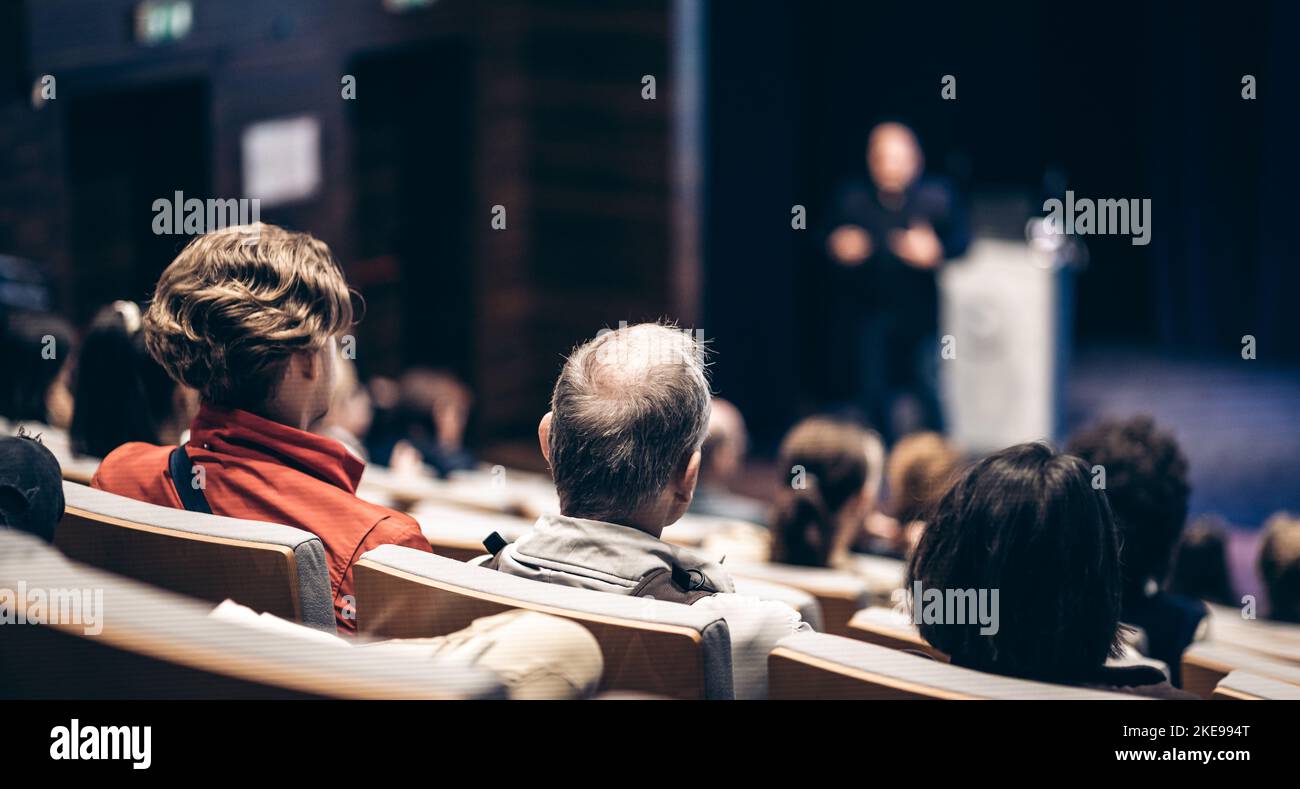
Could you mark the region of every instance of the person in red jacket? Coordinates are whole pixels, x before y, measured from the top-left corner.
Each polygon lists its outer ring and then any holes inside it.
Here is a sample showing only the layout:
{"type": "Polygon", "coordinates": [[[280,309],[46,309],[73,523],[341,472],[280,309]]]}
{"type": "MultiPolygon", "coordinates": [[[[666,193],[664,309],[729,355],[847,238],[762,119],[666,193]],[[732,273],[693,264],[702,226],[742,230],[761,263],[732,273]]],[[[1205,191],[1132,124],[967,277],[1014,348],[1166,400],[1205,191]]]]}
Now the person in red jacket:
{"type": "Polygon", "coordinates": [[[357,499],[355,492],[365,464],[339,441],[306,431],[328,408],[339,354],[338,338],[353,322],[350,291],[327,245],[311,236],[260,223],[218,230],[193,240],[163,272],[143,321],[148,351],[176,381],[199,391],[202,405],[190,428],[189,442],[180,448],[139,443],[124,444],[105,457],[91,483],[96,488],[152,503],[292,526],[319,535],[326,551],[339,629],[355,632],[352,567],[365,552],[384,543],[431,550],[415,521],[407,515],[357,499]]]}

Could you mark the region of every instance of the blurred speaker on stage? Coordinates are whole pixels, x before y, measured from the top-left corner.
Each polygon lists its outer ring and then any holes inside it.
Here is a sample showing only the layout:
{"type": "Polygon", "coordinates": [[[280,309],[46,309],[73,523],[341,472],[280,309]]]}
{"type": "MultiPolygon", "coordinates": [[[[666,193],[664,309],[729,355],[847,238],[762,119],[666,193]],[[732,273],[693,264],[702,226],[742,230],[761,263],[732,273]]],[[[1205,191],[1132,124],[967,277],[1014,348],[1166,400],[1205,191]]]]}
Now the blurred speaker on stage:
{"type": "Polygon", "coordinates": [[[964,210],[952,186],[944,179],[924,176],[924,155],[914,132],[902,123],[890,121],[877,125],[869,135],[866,151],[867,177],[856,176],[845,181],[831,202],[830,229],[826,237],[827,253],[841,268],[836,280],[852,302],[860,368],[859,405],[870,422],[891,442],[908,432],[921,429],[944,430],[944,414],[938,393],[937,376],[940,347],[937,336],[939,305],[936,274],[946,261],[963,255],[969,242],[969,230],[964,210]]]}

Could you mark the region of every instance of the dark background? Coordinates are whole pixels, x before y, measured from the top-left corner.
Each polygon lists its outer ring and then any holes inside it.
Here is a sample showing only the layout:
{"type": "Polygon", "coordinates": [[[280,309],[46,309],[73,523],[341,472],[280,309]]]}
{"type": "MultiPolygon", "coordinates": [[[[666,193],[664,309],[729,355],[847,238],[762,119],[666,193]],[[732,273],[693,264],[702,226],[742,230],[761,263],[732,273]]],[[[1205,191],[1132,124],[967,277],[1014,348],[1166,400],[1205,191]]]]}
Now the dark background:
{"type": "Polygon", "coordinates": [[[1262,364],[1297,363],[1300,339],[1290,307],[1300,282],[1292,247],[1297,168],[1297,6],[1237,2],[1224,11],[1172,3],[832,3],[549,0],[443,1],[407,14],[390,13],[379,0],[194,0],[194,29],[186,41],[144,48],[131,39],[132,0],[0,1],[0,250],[36,261],[50,274],[59,308],[80,322],[113,297],[142,300],[185,238],[152,235],[150,202],[178,190],[199,197],[240,196],[239,134],[253,121],[310,113],[321,122],[324,189],[309,201],[262,212],[265,220],[312,232],[329,242],[368,304],[357,357],[363,373],[392,373],[412,364],[447,366],[467,379],[477,392],[475,444],[519,443],[518,463],[538,463],[532,437],[563,354],[575,343],[619,322],[670,317],[713,338],[716,390],[741,405],[763,453],[799,415],[834,401],[848,389],[841,307],[826,286],[822,238],[790,229],[791,206],[805,205],[813,228],[836,182],[862,172],[865,134],[885,116],[915,125],[932,171],[954,178],[982,218],[994,199],[1041,205],[1044,175],[1056,171],[1078,196],[1152,199],[1153,243],[1137,248],[1124,237],[1089,237],[1090,265],[1078,278],[1075,336],[1082,349],[1124,349],[1177,358],[1239,359],[1241,335],[1256,335],[1262,364]],[[34,110],[30,87],[43,73],[58,75],[58,99],[34,110]],[[509,231],[489,230],[491,205],[508,206],[509,231]],[[342,74],[358,76],[358,101],[338,97],[342,74]],[[1240,99],[1242,74],[1258,78],[1258,101],[1240,99]],[[657,100],[639,97],[644,73],[658,76],[657,100]],[[957,77],[957,101],[939,98],[943,74],[957,77]],[[686,151],[698,165],[674,171],[686,151]]]}

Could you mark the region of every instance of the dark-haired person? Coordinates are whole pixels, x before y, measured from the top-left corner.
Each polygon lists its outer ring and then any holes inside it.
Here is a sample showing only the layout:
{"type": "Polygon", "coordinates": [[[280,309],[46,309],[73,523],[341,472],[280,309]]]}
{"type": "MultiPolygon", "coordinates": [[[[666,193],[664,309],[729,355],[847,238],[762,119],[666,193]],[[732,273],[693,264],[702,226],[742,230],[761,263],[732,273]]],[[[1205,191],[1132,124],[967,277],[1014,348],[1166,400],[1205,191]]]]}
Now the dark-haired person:
{"type": "MultiPolygon", "coordinates": [[[[367,449],[374,462],[394,468],[401,468],[401,455],[412,451],[440,477],[445,478],[454,472],[474,469],[477,464],[475,457],[465,446],[465,436],[473,404],[473,394],[469,386],[449,371],[417,367],[404,372],[397,381],[382,384],[392,389],[393,402],[384,402],[387,398],[375,398],[374,423],[367,437],[367,449]]],[[[382,379],[372,379],[372,385],[379,385],[382,379]]]]}
{"type": "Polygon", "coordinates": [[[7,314],[0,330],[0,416],[10,423],[11,429],[22,425],[28,432],[39,435],[46,447],[57,455],[65,455],[69,452],[67,432],[73,408],[73,402],[68,382],[70,367],[69,360],[74,352],[75,332],[68,322],[56,314],[23,310],[7,314]]]}
{"type": "Polygon", "coordinates": [[[20,431],[20,435],[0,438],[0,526],[27,532],[52,543],[56,526],[63,516],[65,506],[60,465],[54,455],[36,439],[20,431]]]}
{"type": "Polygon", "coordinates": [[[556,584],[698,606],[720,613],[728,623],[732,645],[734,690],[737,699],[765,696],[767,655],[782,637],[809,628],[789,605],[736,595],[732,578],[718,563],[660,539],[663,529],[680,519],[690,505],[696,485],[710,407],[710,394],[702,345],[688,333],[661,324],[638,324],[606,332],[575,349],[566,361],[554,387],[550,410],[539,423],[539,440],[556,485],[562,514],[542,516],[529,533],[498,551],[486,565],[515,576],[556,584]]]}
{"type": "Polygon", "coordinates": [[[983,671],[1041,681],[1101,688],[1164,698],[1192,698],[1167,683],[1162,672],[1149,666],[1107,667],[1107,659],[1120,654],[1121,569],[1119,532],[1104,492],[1093,488],[1088,466],[1079,458],[1055,452],[1043,444],[1020,444],[992,454],[965,471],[941,497],[908,565],[907,587],[915,601],[918,588],[924,600],[936,592],[944,599],[966,600],[968,594],[993,600],[991,626],[961,612],[939,610],[937,617],[923,616],[917,624],[923,637],[959,665],[983,671]]]}
{"type": "Polygon", "coordinates": [[[875,495],[869,459],[870,434],[858,425],[825,417],[810,417],[798,423],[783,439],[779,452],[779,465],[783,474],[789,474],[789,482],[780,488],[775,498],[771,520],[771,562],[820,567],[834,566],[862,530],[866,517],[874,509],[875,495]]]}
{"type": "Polygon", "coordinates": [[[1167,591],[1165,586],[1173,550],[1185,526],[1190,488],[1187,479],[1187,461],[1173,435],[1158,428],[1149,416],[1139,416],[1127,419],[1106,419],[1073,435],[1065,450],[1083,459],[1093,470],[1104,469],[1105,490],[1122,535],[1123,602],[1122,621],[1144,629],[1147,641],[1147,654],[1168,664],[1175,685],[1180,685],[1181,654],[1190,644],[1207,612],[1202,602],[1167,591]]]}
{"type": "Polygon", "coordinates": [[[1176,547],[1171,561],[1168,584],[1169,591],[1182,596],[1227,606],[1241,605],[1239,597],[1234,591],[1228,561],[1228,525],[1219,516],[1209,515],[1194,519],[1184,531],[1176,547]]]}
{"type": "Polygon", "coordinates": [[[119,446],[127,443],[176,444],[193,416],[188,387],[178,386],[150,355],[145,345],[140,308],[133,302],[119,301],[100,309],[82,340],[75,376],[73,417],[69,432],[73,453],[102,459],[119,446]]]}
{"type": "Polygon", "coordinates": [[[1260,545],[1258,565],[1260,574],[1269,598],[1269,618],[1281,621],[1300,623],[1300,517],[1284,512],[1279,512],[1270,517],[1265,525],[1260,545]]]}
{"type": "Polygon", "coordinates": [[[194,239],[163,272],[144,318],[145,342],[151,354],[177,382],[198,390],[202,402],[186,445],[179,448],[141,443],[124,444],[105,458],[91,482],[94,487],[157,504],[293,526],[318,535],[325,546],[339,629],[354,632],[353,564],[369,549],[389,543],[430,551],[415,521],[406,515],[358,499],[354,494],[365,464],[338,441],[308,432],[308,427],[327,412],[334,383],[338,336],[352,325],[351,293],[327,245],[308,235],[258,224],[226,228],[194,239]]]}

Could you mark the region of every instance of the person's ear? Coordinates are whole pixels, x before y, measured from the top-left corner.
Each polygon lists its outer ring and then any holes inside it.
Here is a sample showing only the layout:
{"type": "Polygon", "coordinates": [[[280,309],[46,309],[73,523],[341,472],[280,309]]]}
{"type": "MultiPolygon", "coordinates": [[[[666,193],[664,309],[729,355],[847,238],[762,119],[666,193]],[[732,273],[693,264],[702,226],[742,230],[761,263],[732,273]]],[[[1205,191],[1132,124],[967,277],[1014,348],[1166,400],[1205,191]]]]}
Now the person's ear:
{"type": "Polygon", "coordinates": [[[692,498],[698,482],[702,457],[701,450],[695,450],[688,459],[679,478],[676,483],[676,493],[679,499],[688,501],[692,498]]]}
{"type": "Polygon", "coordinates": [[[542,418],[538,427],[538,438],[542,454],[549,466],[551,461],[550,454],[549,438],[552,418],[552,412],[548,411],[542,418]]]}

